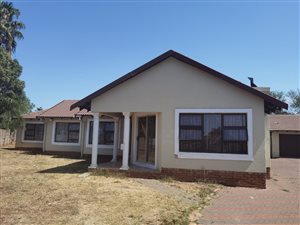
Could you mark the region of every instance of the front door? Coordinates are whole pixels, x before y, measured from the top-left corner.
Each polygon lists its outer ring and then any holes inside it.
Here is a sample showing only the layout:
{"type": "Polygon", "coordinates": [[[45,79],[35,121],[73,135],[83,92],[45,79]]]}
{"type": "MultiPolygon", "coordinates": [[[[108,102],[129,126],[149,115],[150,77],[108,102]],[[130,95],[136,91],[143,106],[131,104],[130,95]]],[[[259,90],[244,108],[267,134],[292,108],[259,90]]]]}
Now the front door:
{"type": "Polygon", "coordinates": [[[137,147],[137,161],[140,162],[144,163],[155,164],[155,145],[156,139],[155,141],[156,135],[156,116],[146,116],[144,117],[138,117],[138,126],[137,147]]]}

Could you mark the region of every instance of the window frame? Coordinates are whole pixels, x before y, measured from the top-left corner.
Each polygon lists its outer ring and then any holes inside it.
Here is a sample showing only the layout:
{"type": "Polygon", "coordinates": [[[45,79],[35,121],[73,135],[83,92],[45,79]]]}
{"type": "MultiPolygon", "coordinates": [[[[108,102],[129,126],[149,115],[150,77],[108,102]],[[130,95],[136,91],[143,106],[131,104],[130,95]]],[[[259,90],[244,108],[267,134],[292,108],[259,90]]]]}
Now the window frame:
{"type": "Polygon", "coordinates": [[[22,142],[33,143],[42,143],[44,142],[44,138],[45,128],[44,122],[36,121],[30,122],[32,121],[28,121],[24,123],[24,127],[22,131],[22,142]],[[42,124],[44,125],[43,136],[43,140],[26,140],[25,137],[26,124],[42,124]]]}
{"type": "Polygon", "coordinates": [[[74,146],[80,146],[81,140],[81,121],[77,120],[57,120],[53,122],[52,131],[52,145],[57,145],[74,146]],[[75,143],[71,142],[57,142],[55,141],[56,131],[57,123],[78,123],[79,125],[79,135],[78,142],[75,143]]]}
{"type": "Polygon", "coordinates": [[[253,161],[253,126],[252,109],[246,108],[241,108],[239,109],[175,109],[175,136],[174,138],[175,154],[178,158],[189,159],[206,159],[227,160],[236,160],[249,161],[253,161]],[[247,127],[248,139],[247,144],[248,154],[241,154],[221,153],[217,153],[185,152],[179,152],[179,133],[180,121],[179,121],[181,113],[193,113],[198,114],[196,113],[210,114],[208,113],[215,114],[213,113],[220,114],[246,114],[247,127]]]}
{"type": "MultiPolygon", "coordinates": [[[[86,141],[86,147],[88,148],[92,148],[92,144],[89,144],[89,140],[90,126],[90,122],[94,120],[93,119],[89,119],[87,120],[86,135],[85,139],[86,141]]],[[[100,148],[113,149],[114,147],[115,140],[116,141],[115,139],[114,142],[112,145],[99,144],[97,145],[99,149],[100,148]]],[[[114,124],[114,129],[115,127],[116,120],[114,119],[105,119],[99,118],[99,122],[101,123],[102,122],[113,122],[114,124]]],[[[114,131],[115,133],[115,130],[114,131]]],[[[115,138],[115,135],[114,136],[115,138]]]]}

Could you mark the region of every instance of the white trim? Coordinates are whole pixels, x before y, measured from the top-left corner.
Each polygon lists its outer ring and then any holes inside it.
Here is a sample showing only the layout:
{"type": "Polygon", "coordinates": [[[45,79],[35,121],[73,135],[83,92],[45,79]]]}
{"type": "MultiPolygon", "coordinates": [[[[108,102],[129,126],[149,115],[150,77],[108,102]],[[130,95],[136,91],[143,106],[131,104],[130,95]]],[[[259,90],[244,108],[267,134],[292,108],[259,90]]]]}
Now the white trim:
{"type": "Polygon", "coordinates": [[[238,109],[223,109],[220,108],[216,109],[175,109],[175,140],[175,154],[178,158],[191,159],[206,159],[227,160],[234,160],[249,161],[253,161],[253,122],[252,109],[248,108],[238,109]],[[197,153],[179,152],[179,113],[247,113],[247,120],[248,142],[248,154],[236,154],[214,153],[197,153]]]}
{"type": "MultiPolygon", "coordinates": [[[[89,144],[89,136],[90,126],[90,122],[94,120],[92,119],[88,119],[87,122],[86,138],[86,148],[92,148],[92,144],[89,144]]],[[[101,144],[103,145],[98,144],[98,148],[111,149],[113,149],[114,145],[105,145],[101,144]]],[[[114,122],[115,124],[115,120],[113,119],[103,119],[99,118],[99,122],[101,123],[102,122],[114,122]]]]}
{"type": "Polygon", "coordinates": [[[132,134],[133,138],[132,145],[133,153],[131,158],[131,162],[135,165],[149,168],[154,169],[158,168],[157,167],[157,161],[158,153],[157,155],[158,149],[158,113],[155,113],[151,112],[149,113],[134,113],[133,116],[133,129],[132,134]],[[149,163],[145,162],[141,162],[137,161],[137,144],[138,126],[138,118],[140,117],[144,117],[147,116],[155,116],[156,120],[155,129],[155,160],[154,164],[149,163]]]}
{"type": "Polygon", "coordinates": [[[52,133],[51,144],[54,145],[71,146],[80,146],[81,141],[80,139],[82,130],[81,127],[82,122],[79,120],[55,120],[53,121],[52,122],[52,133]],[[79,136],[78,141],[77,143],[61,142],[55,142],[55,137],[56,123],[59,123],[57,122],[62,123],[79,123],[79,136]]]}
{"type": "Polygon", "coordinates": [[[25,125],[22,130],[22,138],[21,142],[28,143],[43,143],[45,139],[44,135],[45,131],[45,123],[40,121],[36,121],[30,122],[31,121],[27,121],[23,124],[25,125]],[[44,126],[43,136],[43,140],[42,141],[30,140],[26,140],[24,139],[25,137],[26,124],[43,124],[44,126]]]}
{"type": "Polygon", "coordinates": [[[129,152],[130,133],[131,131],[130,122],[130,118],[131,112],[123,112],[124,118],[124,127],[123,144],[123,150],[122,161],[122,165],[120,169],[121,170],[128,170],[129,168],[128,164],[129,152]]]}

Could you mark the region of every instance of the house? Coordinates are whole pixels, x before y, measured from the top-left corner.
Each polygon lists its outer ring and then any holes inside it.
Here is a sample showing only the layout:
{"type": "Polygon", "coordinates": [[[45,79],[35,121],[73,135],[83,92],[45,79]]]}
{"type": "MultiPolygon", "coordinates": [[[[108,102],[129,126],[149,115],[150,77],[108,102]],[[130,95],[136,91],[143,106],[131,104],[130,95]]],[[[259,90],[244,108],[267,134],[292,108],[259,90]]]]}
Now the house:
{"type": "Polygon", "coordinates": [[[270,134],[271,136],[271,157],[274,158],[283,157],[296,158],[300,158],[300,115],[270,115],[268,117],[270,134]]]}
{"type": "MultiPolygon", "coordinates": [[[[77,108],[70,110],[71,105],[77,102],[77,100],[63,100],[49,109],[37,112],[34,112],[23,115],[24,125],[17,131],[16,144],[16,148],[39,148],[46,152],[64,153],[69,152],[75,152],[80,153],[81,156],[91,154],[91,146],[92,135],[91,131],[92,117],[93,114],[84,109],[80,110],[77,108]]],[[[114,121],[111,117],[101,117],[101,131],[104,130],[104,136],[102,136],[98,147],[101,148],[101,154],[110,155],[114,146],[114,140],[118,140],[120,138],[114,137],[114,132],[117,136],[115,125],[119,124],[114,121]]]]}
{"type": "Polygon", "coordinates": [[[91,170],[102,166],[98,164],[99,155],[112,154],[112,161],[116,161],[118,153],[122,158],[121,170],[128,170],[131,166],[139,166],[158,171],[163,175],[175,177],[184,180],[196,180],[200,179],[213,180],[230,185],[234,185],[265,188],[266,182],[266,175],[270,167],[270,146],[268,141],[270,137],[267,127],[266,115],[278,109],[287,108],[286,104],[260,91],[246,85],[174,51],[170,50],[82,99],[73,103],[69,101],[64,101],[35,117],[44,121],[44,138],[43,147],[45,151],[76,151],[85,154],[91,154],[91,170]],[[70,105],[70,109],[65,112],[65,105],[70,105]]]}

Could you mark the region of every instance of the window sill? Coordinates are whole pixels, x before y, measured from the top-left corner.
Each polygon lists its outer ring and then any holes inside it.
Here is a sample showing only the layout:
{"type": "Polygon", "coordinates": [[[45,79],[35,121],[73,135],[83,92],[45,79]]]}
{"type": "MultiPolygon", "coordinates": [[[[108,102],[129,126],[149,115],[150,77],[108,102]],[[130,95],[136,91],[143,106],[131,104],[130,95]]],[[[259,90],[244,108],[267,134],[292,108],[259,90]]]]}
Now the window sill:
{"type": "Polygon", "coordinates": [[[43,141],[29,140],[22,140],[23,143],[43,143],[43,141]]]}
{"type": "Polygon", "coordinates": [[[184,152],[180,152],[176,154],[178,158],[183,159],[202,159],[221,160],[229,160],[246,161],[253,161],[253,157],[249,155],[235,154],[228,154],[210,153],[192,153],[184,152]]]}
{"type": "MultiPolygon", "coordinates": [[[[100,148],[111,149],[115,146],[111,145],[99,145],[99,143],[97,147],[100,148]]],[[[92,148],[92,144],[89,144],[85,146],[88,148],[92,148]]]]}
{"type": "Polygon", "coordinates": [[[52,145],[56,145],[71,146],[80,146],[80,143],[75,143],[61,142],[52,142],[52,145]]]}

